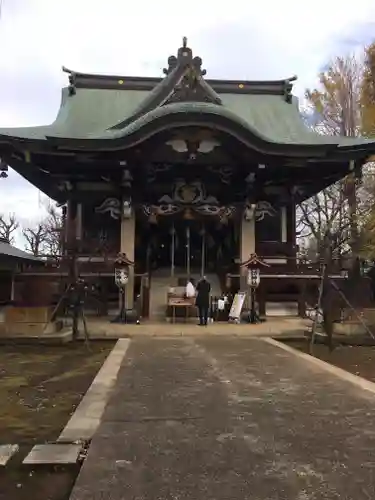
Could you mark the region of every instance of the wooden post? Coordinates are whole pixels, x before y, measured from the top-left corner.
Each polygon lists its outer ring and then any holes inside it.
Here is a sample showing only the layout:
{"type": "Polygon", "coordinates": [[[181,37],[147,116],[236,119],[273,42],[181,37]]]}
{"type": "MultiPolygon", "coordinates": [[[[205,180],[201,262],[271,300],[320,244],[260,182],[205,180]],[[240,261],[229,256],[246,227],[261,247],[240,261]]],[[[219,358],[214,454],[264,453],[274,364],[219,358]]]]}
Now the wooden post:
{"type": "Polygon", "coordinates": [[[301,279],[301,283],[299,287],[298,306],[298,315],[301,317],[306,317],[306,298],[307,284],[306,279],[302,278],[301,279]]]}
{"type": "Polygon", "coordinates": [[[201,276],[204,276],[205,272],[205,262],[206,242],[206,235],[205,226],[203,222],[202,225],[202,230],[201,235],[202,233],[201,252],[201,276]]]}
{"type": "MultiPolygon", "coordinates": [[[[239,261],[244,263],[249,257],[249,255],[255,254],[256,248],[255,220],[255,203],[253,203],[252,208],[253,213],[249,215],[246,215],[246,209],[239,222],[240,226],[240,236],[239,240],[240,244],[239,261]]],[[[243,267],[239,266],[240,280],[240,288],[246,291],[247,287],[246,281],[247,271],[246,267],[243,267]]]]}
{"type": "MultiPolygon", "coordinates": [[[[77,210],[78,206],[76,198],[72,194],[68,201],[66,223],[66,236],[67,252],[69,259],[69,272],[68,270],[69,281],[68,286],[75,285],[78,279],[77,258],[77,229],[76,225],[77,217],[77,210]]],[[[72,317],[73,323],[72,328],[73,340],[76,340],[78,336],[78,319],[79,313],[78,308],[74,304],[72,317]]]]}
{"type": "Polygon", "coordinates": [[[190,250],[190,227],[191,226],[187,225],[186,230],[186,267],[187,275],[189,278],[190,274],[190,257],[191,259],[190,250]]]}
{"type": "Polygon", "coordinates": [[[266,280],[261,280],[261,281],[257,291],[258,297],[259,313],[260,317],[265,317],[266,315],[266,303],[267,289],[266,280]]]}
{"type": "Polygon", "coordinates": [[[172,279],[174,277],[175,267],[175,231],[174,222],[172,222],[171,233],[171,275],[172,279]]]}

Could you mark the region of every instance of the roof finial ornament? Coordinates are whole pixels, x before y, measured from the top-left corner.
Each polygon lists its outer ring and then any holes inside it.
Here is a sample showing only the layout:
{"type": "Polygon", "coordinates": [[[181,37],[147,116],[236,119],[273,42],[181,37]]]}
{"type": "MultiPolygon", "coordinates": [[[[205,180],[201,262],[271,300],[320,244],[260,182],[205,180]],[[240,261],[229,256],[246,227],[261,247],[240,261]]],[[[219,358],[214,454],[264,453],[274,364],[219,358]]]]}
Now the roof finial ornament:
{"type": "Polygon", "coordinates": [[[183,37],[183,45],[178,50],[177,58],[179,61],[183,61],[184,64],[191,62],[193,58],[192,55],[192,50],[188,47],[187,46],[187,37],[183,37]]]}

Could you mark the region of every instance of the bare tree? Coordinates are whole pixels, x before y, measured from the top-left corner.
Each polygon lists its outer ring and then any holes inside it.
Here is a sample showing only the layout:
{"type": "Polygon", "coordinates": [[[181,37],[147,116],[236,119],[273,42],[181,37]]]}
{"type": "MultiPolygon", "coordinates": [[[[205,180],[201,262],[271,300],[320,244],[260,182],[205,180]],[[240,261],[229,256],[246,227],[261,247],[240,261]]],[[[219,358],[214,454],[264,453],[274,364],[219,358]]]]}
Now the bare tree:
{"type": "Polygon", "coordinates": [[[346,201],[343,193],[342,182],[339,182],[321,192],[316,194],[301,204],[298,210],[298,215],[297,229],[299,234],[305,241],[305,252],[309,260],[313,260],[314,253],[317,260],[325,254],[325,244],[327,240],[327,235],[330,235],[333,248],[333,256],[339,259],[346,250],[350,239],[350,231],[349,233],[350,222],[346,210],[346,201]]]}
{"type": "Polygon", "coordinates": [[[9,214],[6,216],[0,213],[0,238],[10,243],[14,243],[14,234],[19,227],[19,223],[16,218],[15,214],[9,214]]]}
{"type": "Polygon", "coordinates": [[[26,251],[30,252],[35,256],[39,256],[43,255],[44,251],[44,246],[46,234],[45,229],[43,223],[38,223],[35,228],[25,228],[21,231],[26,241],[26,251]]]}
{"type": "Polygon", "coordinates": [[[59,212],[59,208],[45,200],[43,203],[46,209],[47,215],[33,227],[23,227],[23,235],[27,243],[27,249],[36,256],[57,257],[61,254],[61,238],[63,223],[62,213],[59,212]]]}
{"type": "Polygon", "coordinates": [[[44,247],[45,254],[49,256],[56,257],[61,255],[62,238],[63,222],[62,210],[55,205],[48,204],[47,209],[47,215],[43,222],[45,232],[44,247]]]}
{"type": "MultiPolygon", "coordinates": [[[[313,126],[319,133],[349,137],[355,137],[361,133],[361,93],[363,74],[363,59],[352,55],[345,57],[338,57],[329,64],[326,70],[319,75],[320,87],[313,90],[306,90],[306,97],[310,114],[314,118],[313,126]]],[[[360,203],[363,210],[364,205],[358,198],[358,171],[356,170],[342,181],[331,186],[301,205],[299,212],[299,223],[302,235],[308,231],[316,239],[316,248],[324,246],[325,236],[327,232],[333,236],[336,257],[340,256],[343,249],[349,246],[354,263],[358,254],[359,236],[359,220],[358,213],[360,203]]],[[[324,253],[321,247],[319,253],[324,253]]]]}

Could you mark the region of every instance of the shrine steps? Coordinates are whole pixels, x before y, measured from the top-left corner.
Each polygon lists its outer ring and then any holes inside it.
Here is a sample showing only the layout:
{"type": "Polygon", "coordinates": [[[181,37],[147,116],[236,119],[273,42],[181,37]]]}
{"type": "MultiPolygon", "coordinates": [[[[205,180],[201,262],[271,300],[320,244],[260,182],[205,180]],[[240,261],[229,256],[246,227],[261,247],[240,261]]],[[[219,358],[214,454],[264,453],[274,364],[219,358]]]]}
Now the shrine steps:
{"type": "MultiPolygon", "coordinates": [[[[143,320],[139,325],[133,324],[115,324],[111,323],[109,318],[96,318],[88,318],[87,325],[90,339],[95,340],[99,340],[124,338],[151,337],[209,336],[216,337],[220,336],[259,337],[266,336],[289,339],[292,338],[304,339],[304,333],[312,321],[299,318],[271,318],[266,322],[254,325],[244,324],[235,324],[227,322],[216,322],[209,324],[206,328],[198,327],[196,317],[185,323],[185,320],[176,320],[176,324],[166,320],[160,321],[143,320]]],[[[80,338],[84,339],[82,325],[80,325],[80,338]]]]}
{"type": "MultiPolygon", "coordinates": [[[[166,314],[167,292],[168,293],[170,287],[177,287],[180,280],[186,281],[187,275],[185,270],[176,269],[173,277],[169,274],[171,274],[170,268],[161,268],[152,273],[150,285],[150,320],[155,321],[161,321],[165,320],[166,314]]],[[[207,274],[207,278],[211,284],[211,296],[220,296],[222,292],[219,277],[215,273],[207,274]]],[[[199,273],[193,272],[189,276],[197,283],[201,277],[199,273]]]]}
{"type": "Polygon", "coordinates": [[[278,302],[270,301],[266,301],[266,317],[298,317],[298,301],[278,302]]]}

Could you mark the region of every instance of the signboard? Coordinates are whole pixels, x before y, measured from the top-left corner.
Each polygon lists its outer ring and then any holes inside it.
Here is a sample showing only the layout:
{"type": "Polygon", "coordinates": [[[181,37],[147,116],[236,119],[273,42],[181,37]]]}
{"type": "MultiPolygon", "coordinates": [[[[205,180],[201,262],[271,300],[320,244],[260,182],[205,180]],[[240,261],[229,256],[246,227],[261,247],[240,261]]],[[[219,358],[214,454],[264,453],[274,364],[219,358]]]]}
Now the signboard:
{"type": "Polygon", "coordinates": [[[229,314],[229,318],[230,320],[234,320],[239,322],[242,310],[246,296],[246,292],[240,292],[235,295],[235,296],[233,300],[231,308],[229,314]]]}
{"type": "Polygon", "coordinates": [[[252,268],[248,269],[247,280],[247,282],[248,286],[253,287],[255,288],[259,286],[260,280],[260,270],[258,269],[250,269],[252,268]]]}

